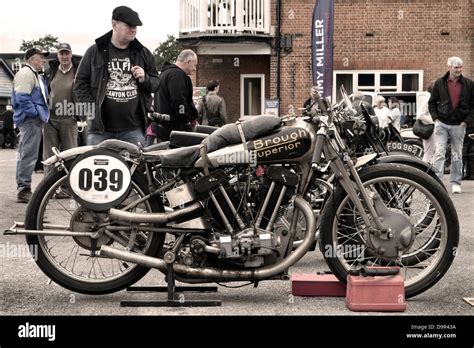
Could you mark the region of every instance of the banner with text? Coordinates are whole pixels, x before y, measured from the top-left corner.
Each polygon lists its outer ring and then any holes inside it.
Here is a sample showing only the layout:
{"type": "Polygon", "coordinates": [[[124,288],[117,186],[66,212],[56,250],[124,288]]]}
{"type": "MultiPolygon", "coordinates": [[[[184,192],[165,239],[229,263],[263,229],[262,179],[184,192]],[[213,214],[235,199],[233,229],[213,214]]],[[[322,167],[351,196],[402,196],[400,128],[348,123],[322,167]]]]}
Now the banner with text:
{"type": "Polygon", "coordinates": [[[331,97],[332,93],[333,75],[333,40],[334,18],[334,7],[333,0],[318,0],[313,12],[312,21],[312,64],[313,86],[317,86],[322,97],[331,97]]]}

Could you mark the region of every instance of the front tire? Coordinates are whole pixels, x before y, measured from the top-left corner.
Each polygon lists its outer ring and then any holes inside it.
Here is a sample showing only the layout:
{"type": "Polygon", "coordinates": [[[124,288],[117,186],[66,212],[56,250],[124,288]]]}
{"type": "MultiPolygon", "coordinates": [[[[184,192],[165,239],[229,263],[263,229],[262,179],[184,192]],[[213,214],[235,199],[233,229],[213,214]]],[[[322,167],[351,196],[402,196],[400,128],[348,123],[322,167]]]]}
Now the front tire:
{"type": "Polygon", "coordinates": [[[409,219],[416,232],[413,244],[400,257],[389,260],[375,250],[371,249],[366,241],[367,227],[345,191],[340,186],[334,193],[326,204],[322,215],[320,227],[321,235],[321,248],[330,269],[342,282],[346,282],[349,271],[365,266],[378,266],[395,265],[400,266],[402,275],[405,280],[405,294],[407,298],[422,293],[438,282],[447,271],[455,256],[459,240],[459,222],[454,206],[445,189],[429,175],[411,167],[397,164],[376,164],[360,171],[359,175],[366,190],[378,193],[388,209],[402,214],[409,219]],[[410,196],[400,200],[400,192],[410,192],[410,196]],[[349,254],[349,249],[357,251],[357,254],[349,254]],[[430,219],[425,218],[429,213],[430,219]]]}

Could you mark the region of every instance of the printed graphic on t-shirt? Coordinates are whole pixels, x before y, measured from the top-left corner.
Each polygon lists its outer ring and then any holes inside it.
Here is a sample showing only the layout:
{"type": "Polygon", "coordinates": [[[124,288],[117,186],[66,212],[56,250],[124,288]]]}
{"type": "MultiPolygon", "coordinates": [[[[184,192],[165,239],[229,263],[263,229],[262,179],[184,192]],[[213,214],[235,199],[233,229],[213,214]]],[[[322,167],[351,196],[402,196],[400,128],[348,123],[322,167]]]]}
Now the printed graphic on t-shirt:
{"type": "Polygon", "coordinates": [[[109,60],[108,67],[109,77],[106,90],[106,97],[118,103],[128,102],[138,97],[138,89],[136,81],[131,72],[131,65],[129,57],[121,58],[114,57],[109,60]]]}

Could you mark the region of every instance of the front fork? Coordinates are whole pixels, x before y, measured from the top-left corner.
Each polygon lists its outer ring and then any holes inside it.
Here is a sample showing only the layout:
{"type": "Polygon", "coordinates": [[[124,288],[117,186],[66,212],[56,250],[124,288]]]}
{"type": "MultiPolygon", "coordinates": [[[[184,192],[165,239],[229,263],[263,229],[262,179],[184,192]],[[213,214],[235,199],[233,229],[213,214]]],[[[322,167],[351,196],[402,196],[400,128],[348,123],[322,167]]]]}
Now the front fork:
{"type": "MultiPolygon", "coordinates": [[[[388,229],[381,221],[372,203],[375,196],[370,197],[367,191],[364,187],[350,156],[346,153],[342,159],[332,147],[325,143],[324,146],[324,156],[330,160],[330,166],[335,175],[336,178],[345,190],[362,218],[366,226],[368,226],[374,232],[378,231],[382,233],[387,233],[388,229]],[[373,217],[372,220],[369,215],[373,217]]],[[[378,195],[377,193],[373,193],[373,195],[378,195]]]]}
{"type": "Polygon", "coordinates": [[[369,227],[369,232],[378,232],[383,234],[388,232],[388,228],[382,224],[381,220],[372,203],[372,199],[376,198],[377,193],[373,193],[371,198],[362,183],[352,160],[348,154],[343,149],[342,139],[338,138],[337,133],[334,133],[335,139],[330,139],[327,128],[324,124],[317,131],[314,151],[312,156],[311,167],[308,168],[304,165],[302,180],[303,185],[300,186],[300,194],[304,194],[307,189],[314,174],[315,168],[319,166],[322,153],[328,163],[335,176],[336,180],[340,182],[363,219],[365,225],[369,227]],[[342,150],[345,154],[341,157],[338,150],[342,150]],[[373,216],[373,220],[368,216],[373,216]]]}

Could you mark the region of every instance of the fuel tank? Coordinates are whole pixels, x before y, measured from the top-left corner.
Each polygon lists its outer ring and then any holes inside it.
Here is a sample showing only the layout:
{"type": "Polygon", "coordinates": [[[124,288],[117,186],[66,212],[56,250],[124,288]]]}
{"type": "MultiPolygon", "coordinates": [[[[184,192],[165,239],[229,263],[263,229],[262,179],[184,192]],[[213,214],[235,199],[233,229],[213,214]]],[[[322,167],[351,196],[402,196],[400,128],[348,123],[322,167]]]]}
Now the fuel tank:
{"type": "MultiPolygon", "coordinates": [[[[314,132],[307,123],[301,120],[296,120],[290,125],[282,127],[274,132],[263,137],[251,140],[247,142],[247,147],[249,151],[245,151],[243,144],[233,145],[208,153],[208,158],[213,167],[225,166],[239,164],[249,164],[254,167],[261,164],[301,162],[307,160],[311,157],[314,144],[314,132]]],[[[194,166],[198,167],[203,167],[202,159],[199,159],[194,166]]]]}
{"type": "Polygon", "coordinates": [[[273,134],[257,139],[248,142],[248,147],[249,151],[254,152],[258,163],[259,164],[278,162],[293,162],[305,157],[305,155],[310,152],[312,143],[310,134],[305,127],[292,126],[290,127],[283,127],[273,134]]]}

